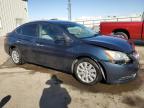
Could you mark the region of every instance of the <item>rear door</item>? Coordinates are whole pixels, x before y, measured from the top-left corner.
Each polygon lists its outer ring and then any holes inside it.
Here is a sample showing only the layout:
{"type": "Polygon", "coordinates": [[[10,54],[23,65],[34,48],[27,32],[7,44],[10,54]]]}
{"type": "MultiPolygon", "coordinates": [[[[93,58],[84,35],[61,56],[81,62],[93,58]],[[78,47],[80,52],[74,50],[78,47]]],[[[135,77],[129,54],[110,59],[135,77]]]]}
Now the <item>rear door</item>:
{"type": "Polygon", "coordinates": [[[25,60],[29,62],[35,62],[35,58],[36,58],[33,51],[36,47],[36,46],[35,42],[38,37],[38,24],[30,23],[31,24],[26,24],[16,30],[18,36],[16,37],[18,37],[17,41],[16,41],[18,45],[25,60]]]}

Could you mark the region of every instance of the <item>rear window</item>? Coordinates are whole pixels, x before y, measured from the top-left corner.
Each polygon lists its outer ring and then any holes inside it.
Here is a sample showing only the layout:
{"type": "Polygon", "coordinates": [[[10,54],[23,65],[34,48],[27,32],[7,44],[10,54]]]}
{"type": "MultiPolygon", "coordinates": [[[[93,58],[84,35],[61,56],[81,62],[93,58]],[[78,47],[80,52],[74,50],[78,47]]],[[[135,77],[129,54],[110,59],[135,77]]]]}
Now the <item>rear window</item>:
{"type": "Polygon", "coordinates": [[[37,36],[38,34],[38,28],[37,24],[27,24],[29,25],[25,25],[17,29],[16,32],[19,34],[30,36],[37,36]]]}

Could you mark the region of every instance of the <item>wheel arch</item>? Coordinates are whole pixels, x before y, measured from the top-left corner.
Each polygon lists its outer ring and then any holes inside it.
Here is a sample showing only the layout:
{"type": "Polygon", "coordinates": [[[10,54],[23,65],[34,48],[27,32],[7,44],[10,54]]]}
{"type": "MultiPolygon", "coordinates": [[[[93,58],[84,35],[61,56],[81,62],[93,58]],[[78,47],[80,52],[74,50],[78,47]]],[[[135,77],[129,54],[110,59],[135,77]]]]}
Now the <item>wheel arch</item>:
{"type": "Polygon", "coordinates": [[[79,56],[75,58],[72,64],[71,70],[73,74],[74,73],[73,70],[74,70],[74,66],[77,61],[81,59],[86,58],[93,60],[98,66],[100,70],[104,80],[106,80],[107,76],[106,72],[104,68],[100,62],[97,62],[99,61],[93,58],[94,57],[86,56],[79,56]]]}
{"type": "Polygon", "coordinates": [[[120,29],[116,29],[111,32],[113,33],[122,32],[126,34],[128,37],[128,39],[130,39],[130,35],[129,31],[125,29],[119,28],[120,29]]]}
{"type": "Polygon", "coordinates": [[[12,49],[16,48],[16,46],[15,45],[11,45],[9,48],[9,54],[10,54],[12,49]]]}

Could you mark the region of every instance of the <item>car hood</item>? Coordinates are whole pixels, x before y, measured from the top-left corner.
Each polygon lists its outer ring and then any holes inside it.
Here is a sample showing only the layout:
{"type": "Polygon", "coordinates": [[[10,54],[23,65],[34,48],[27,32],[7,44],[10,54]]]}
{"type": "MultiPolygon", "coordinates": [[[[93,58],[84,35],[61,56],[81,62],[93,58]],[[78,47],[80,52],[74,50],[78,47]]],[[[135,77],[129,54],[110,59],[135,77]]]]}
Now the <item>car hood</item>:
{"type": "Polygon", "coordinates": [[[99,46],[107,49],[119,51],[127,53],[132,53],[134,51],[133,47],[133,43],[127,40],[120,38],[108,36],[97,36],[95,37],[82,39],[85,40],[83,41],[89,44],[99,46]]]}

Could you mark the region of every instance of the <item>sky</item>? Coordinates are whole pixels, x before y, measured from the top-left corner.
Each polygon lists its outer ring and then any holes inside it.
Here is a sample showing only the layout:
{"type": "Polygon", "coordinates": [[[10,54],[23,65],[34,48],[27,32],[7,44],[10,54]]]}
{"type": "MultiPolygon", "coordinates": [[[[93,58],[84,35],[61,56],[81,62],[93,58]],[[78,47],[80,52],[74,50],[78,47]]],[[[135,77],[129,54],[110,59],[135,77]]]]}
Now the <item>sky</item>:
{"type": "MultiPolygon", "coordinates": [[[[144,10],[144,0],[71,0],[72,8],[72,18],[73,20],[77,18],[79,18],[83,16],[89,17],[90,16],[103,16],[101,17],[110,16],[125,16],[129,15],[142,13],[144,10]]],[[[31,20],[44,19],[54,19],[52,18],[66,19],[68,18],[67,3],[68,0],[29,0],[28,3],[29,17],[31,20]]]]}

